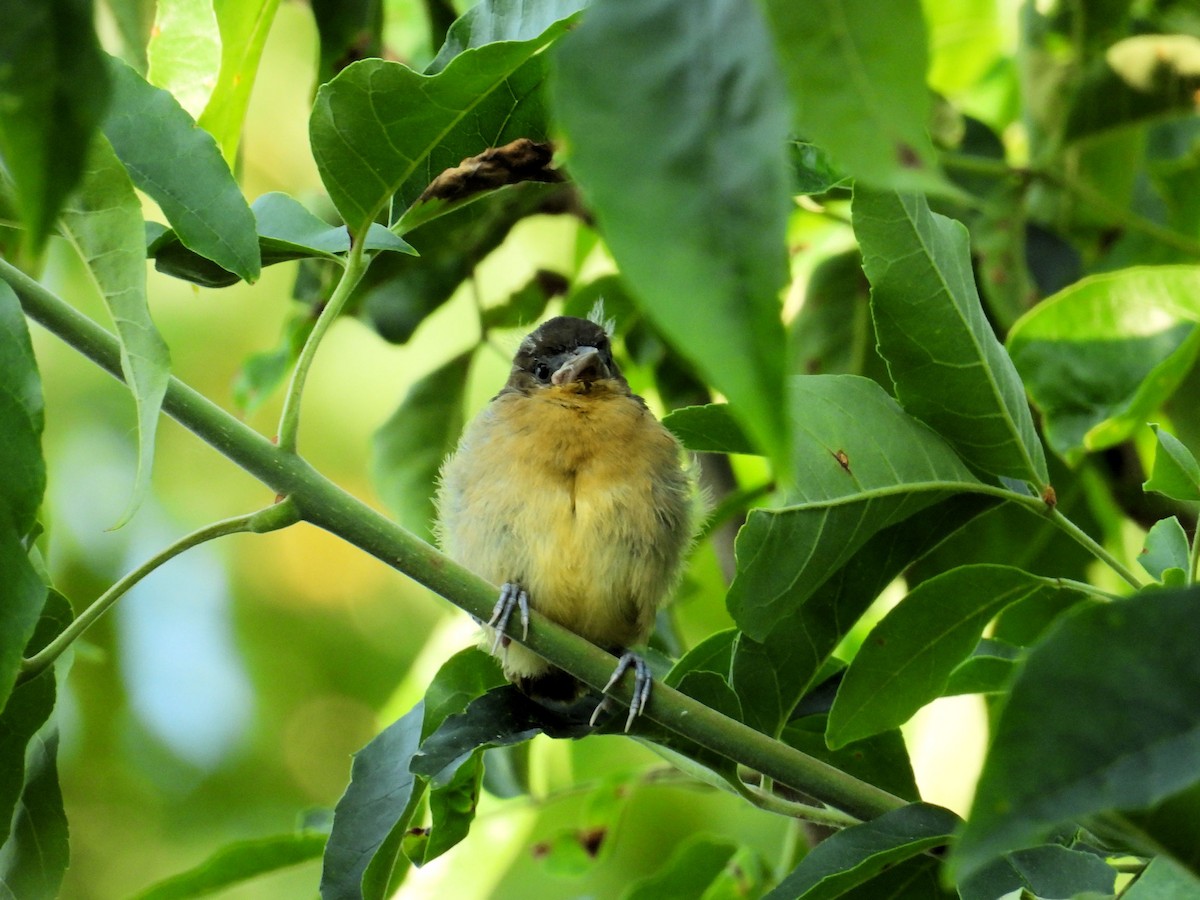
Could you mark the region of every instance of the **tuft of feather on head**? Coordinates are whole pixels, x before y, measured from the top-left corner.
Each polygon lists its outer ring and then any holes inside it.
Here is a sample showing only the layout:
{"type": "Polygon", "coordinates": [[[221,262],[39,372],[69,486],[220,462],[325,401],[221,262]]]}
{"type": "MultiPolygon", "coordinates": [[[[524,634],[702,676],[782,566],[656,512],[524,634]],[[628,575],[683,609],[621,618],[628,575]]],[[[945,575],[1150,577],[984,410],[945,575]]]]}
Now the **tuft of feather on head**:
{"type": "Polygon", "coordinates": [[[614,335],[616,324],[615,318],[605,316],[604,298],[601,296],[597,298],[587,316],[588,320],[603,328],[610,338],[614,335]]]}

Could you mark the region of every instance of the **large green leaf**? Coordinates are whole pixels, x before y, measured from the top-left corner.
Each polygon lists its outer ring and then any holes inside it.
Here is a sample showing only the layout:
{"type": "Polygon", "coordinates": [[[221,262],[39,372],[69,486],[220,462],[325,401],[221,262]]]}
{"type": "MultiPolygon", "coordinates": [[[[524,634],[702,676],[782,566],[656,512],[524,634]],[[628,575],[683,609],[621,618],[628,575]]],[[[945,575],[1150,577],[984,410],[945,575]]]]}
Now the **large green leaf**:
{"type": "Polygon", "coordinates": [[[1078,461],[1085,452],[1115,445],[1132,435],[1174,391],[1193,364],[1200,349],[1200,266],[1134,267],[1086,278],[1043,302],[1017,322],[1008,336],[1008,349],[1036,405],[1042,410],[1046,438],[1056,451],[1070,461],[1078,461]]]}
{"type": "Polygon", "coordinates": [[[163,880],[136,895],[136,900],[182,900],[207,896],[264,875],[279,871],[321,856],[328,836],[322,831],[300,831],[293,834],[234,842],[219,849],[195,868],[163,880]]]}
{"type": "Polygon", "coordinates": [[[103,136],[97,134],[80,189],[69,200],[62,217],[63,231],[75,246],[110,313],[121,344],[121,362],[124,381],[132,392],[137,411],[138,445],[137,469],[130,498],[118,524],[124,524],[137,510],[149,489],[158,418],[169,378],[170,354],[150,315],[146,289],[144,230],[140,203],[126,171],[103,136]]]}
{"type": "Polygon", "coordinates": [[[506,41],[520,42],[536,39],[555,23],[570,18],[587,6],[591,0],[490,0],[480,0],[451,25],[442,46],[434,59],[426,68],[426,74],[432,75],[444,70],[451,60],[464,51],[491,43],[506,41]]]}
{"type": "Polygon", "coordinates": [[[424,792],[424,784],[409,771],[409,762],[420,744],[424,704],[419,702],[411,711],[389,726],[354,756],[351,772],[351,782],[335,807],[333,825],[326,847],[320,889],[323,900],[361,900],[368,896],[364,882],[373,864],[389,870],[375,879],[378,890],[370,893],[371,897],[382,897],[399,849],[399,837],[393,832],[405,830],[424,792]]]}
{"type": "Polygon", "coordinates": [[[853,219],[872,289],[872,308],[879,348],[896,387],[896,395],[907,412],[933,427],[971,464],[988,473],[1031,482],[1042,488],[1048,481],[1045,459],[1019,376],[984,315],[975,285],[966,229],[960,222],[932,213],[923,197],[857,188],[854,196],[853,219]]]}
{"type": "Polygon", "coordinates": [[[375,435],[372,442],[372,476],[379,494],[405,528],[429,540],[435,515],[433,497],[440,465],[456,444],[464,422],[464,395],[472,356],[468,353],[452,359],[414,384],[396,410],[375,435]]]}
{"type": "Polygon", "coordinates": [[[788,211],[787,112],[765,24],[754,0],[648,0],[638,3],[608,1],[594,3],[580,27],[563,40],[556,57],[555,112],[570,144],[569,166],[591,206],[625,280],[647,318],[713,387],[727,396],[740,423],[783,472],[789,440],[784,398],[784,339],[778,295],[787,278],[785,234],[788,211]]]}
{"type": "Polygon", "coordinates": [[[979,782],[970,818],[951,859],[953,870],[961,882],[1003,853],[1036,844],[1065,822],[1106,811],[1145,808],[1200,781],[1200,659],[1191,642],[1179,636],[1193,634],[1200,588],[1181,591],[1151,591],[1129,599],[1081,609],[1066,616],[1030,653],[1003,708],[979,782]]]}
{"type": "Polygon", "coordinates": [[[792,379],[791,416],[796,430],[793,463],[796,486],[784,508],[752,510],[736,541],[738,570],[727,597],[727,605],[739,627],[758,641],[803,603],[874,534],[951,495],[985,488],[949,446],[924,424],[906,414],[877,383],[857,376],[803,376],[792,379]]]}
{"type": "Polygon", "coordinates": [[[504,681],[498,666],[490,656],[473,648],[460,652],[445,663],[434,678],[423,701],[373,739],[354,758],[350,784],[335,808],[333,827],[326,850],[321,885],[322,900],[375,900],[390,895],[389,889],[403,873],[405,865],[400,846],[425,793],[428,780],[415,774],[417,753],[423,741],[477,697],[504,681]]]}
{"type": "Polygon", "coordinates": [[[12,182],[16,205],[28,233],[28,244],[36,253],[49,233],[62,203],[81,176],[90,138],[103,116],[109,93],[109,79],[94,29],[91,0],[42,0],[33,4],[24,0],[0,0],[0,91],[4,106],[0,121],[0,158],[12,182]]]}
{"type": "Polygon", "coordinates": [[[999,565],[976,565],[960,567],[921,583],[880,621],[863,643],[842,680],[830,716],[828,740],[832,748],[902,725],[922,706],[942,695],[953,670],[970,656],[986,624],[1008,605],[1044,594],[1043,601],[1059,589],[1051,581],[1011,567],[999,565]]]}
{"type": "Polygon", "coordinates": [[[6,474],[0,480],[0,585],[4,585],[0,613],[0,709],[14,686],[25,645],[32,635],[47,592],[30,561],[26,540],[34,529],[45,486],[46,474],[40,446],[43,423],[43,405],[41,384],[25,320],[18,298],[7,284],[0,281],[0,435],[0,470],[6,474]]]}
{"type": "Polygon", "coordinates": [[[841,896],[848,889],[866,882],[884,870],[919,854],[948,843],[960,821],[954,813],[940,807],[922,803],[915,803],[887,813],[876,819],[847,828],[829,837],[813,848],[765,900],[819,900],[841,896]]]}
{"type": "Polygon", "coordinates": [[[265,43],[280,0],[215,0],[214,5],[221,41],[220,67],[216,83],[196,123],[213,135],[231,167],[235,164],[244,121],[265,43]]]}
{"type": "Polygon", "coordinates": [[[557,21],[532,40],[487,45],[460,53],[445,69],[433,76],[422,75],[401,64],[375,59],[363,60],[348,67],[318,91],[309,126],[313,154],[330,197],[352,233],[359,236],[396,195],[391,220],[398,219],[436,175],[491,146],[499,146],[521,137],[544,141],[547,131],[543,94],[546,60],[540,52],[566,29],[568,22],[557,21]]]}
{"type": "Polygon", "coordinates": [[[818,0],[803,3],[769,0],[766,5],[778,53],[790,84],[796,129],[829,152],[845,171],[862,181],[881,186],[929,187],[936,184],[933,150],[927,132],[932,109],[925,78],[927,63],[925,31],[920,2],[909,0],[880,4],[867,0],[818,0]]]}
{"type": "Polygon", "coordinates": [[[109,67],[114,87],[113,103],[101,127],[135,184],[157,202],[185,246],[246,281],[256,281],[261,268],[254,218],[212,136],[197,126],[170,93],[152,86],[125,64],[111,58],[109,67]]]}
{"type": "Polygon", "coordinates": [[[764,733],[775,734],[788,720],[797,704],[809,690],[838,645],[880,592],[902,571],[988,507],[990,499],[977,495],[957,494],[875,534],[835,575],[773,626],[761,642],[739,633],[730,667],[732,684],[741,701],[746,721],[764,733]]]}

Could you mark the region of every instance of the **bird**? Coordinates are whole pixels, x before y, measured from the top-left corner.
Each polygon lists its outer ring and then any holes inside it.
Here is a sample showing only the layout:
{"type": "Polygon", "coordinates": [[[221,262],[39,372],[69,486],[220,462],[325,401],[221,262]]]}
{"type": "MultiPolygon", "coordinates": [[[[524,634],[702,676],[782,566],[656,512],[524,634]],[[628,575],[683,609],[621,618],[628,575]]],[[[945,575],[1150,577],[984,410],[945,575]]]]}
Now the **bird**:
{"type": "Polygon", "coordinates": [[[694,484],[679,442],[629,386],[613,356],[610,334],[603,325],[588,319],[560,315],[541,324],[519,344],[506,384],[466,427],[455,450],[442,465],[437,491],[437,538],[448,556],[501,588],[491,619],[483,625],[482,646],[500,659],[506,678],[525,694],[550,708],[567,709],[586,697],[586,687],[512,639],[509,628],[515,613],[526,635],[530,608],[621,657],[590,722],[608,705],[607,692],[632,667],[636,685],[625,728],[627,732],[646,706],[652,681],[644,659],[629,649],[646,641],[653,628],[657,610],[675,587],[692,537],[694,484]]]}

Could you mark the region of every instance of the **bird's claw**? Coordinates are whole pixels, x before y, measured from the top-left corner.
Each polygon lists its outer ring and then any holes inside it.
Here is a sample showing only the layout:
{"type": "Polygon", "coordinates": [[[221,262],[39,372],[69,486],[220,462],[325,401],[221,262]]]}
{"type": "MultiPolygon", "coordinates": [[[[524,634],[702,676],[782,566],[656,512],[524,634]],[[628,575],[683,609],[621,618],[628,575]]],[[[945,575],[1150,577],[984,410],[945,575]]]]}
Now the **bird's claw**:
{"type": "Polygon", "coordinates": [[[500,594],[491,616],[486,624],[496,631],[491,653],[496,654],[500,647],[502,641],[507,635],[507,630],[514,608],[519,610],[522,640],[527,639],[529,624],[529,600],[528,593],[519,583],[505,582],[501,588],[500,594]]]}
{"type": "Polygon", "coordinates": [[[643,712],[648,702],[653,682],[652,674],[646,662],[635,653],[625,652],[621,656],[613,673],[601,693],[605,695],[594,711],[589,724],[594,726],[602,711],[610,707],[611,699],[606,693],[617,684],[628,668],[634,669],[634,686],[624,731],[629,732],[635,719],[643,712]]]}

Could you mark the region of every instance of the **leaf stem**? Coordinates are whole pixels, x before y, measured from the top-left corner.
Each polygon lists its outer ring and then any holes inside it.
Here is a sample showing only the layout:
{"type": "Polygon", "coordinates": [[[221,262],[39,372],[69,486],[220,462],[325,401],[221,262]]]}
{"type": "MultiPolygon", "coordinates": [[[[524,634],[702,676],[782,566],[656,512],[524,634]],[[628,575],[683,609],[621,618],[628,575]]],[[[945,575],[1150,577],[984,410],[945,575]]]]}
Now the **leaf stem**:
{"type": "Polygon", "coordinates": [[[352,236],[352,246],[347,255],[340,279],[329,300],[318,317],[298,357],[284,401],[278,428],[278,445],[283,451],[294,454],[297,449],[301,399],[310,369],[319,346],[332,324],[336,320],[370,263],[370,257],[365,255],[362,236],[352,236]]]}
{"type": "Polygon", "coordinates": [[[17,681],[22,682],[35,677],[51,666],[63,652],[135,585],[158,568],[186,550],[216,538],[235,533],[263,533],[286,527],[300,520],[294,503],[286,499],[259,511],[233,517],[205,525],[171,544],[122,577],[90,605],[44,648],[22,662],[17,681]]]}
{"type": "Polygon", "coordinates": [[[1145,586],[1140,579],[1135,575],[1107,550],[1057,509],[1053,509],[1050,514],[1049,518],[1055,525],[1108,566],[1137,591],[1145,586]]]}
{"type": "MultiPolygon", "coordinates": [[[[498,589],[329,481],[295,453],[283,450],[174,377],[170,378],[163,405],[164,412],[282,496],[289,496],[301,518],[343,539],[441,595],[477,618],[485,620],[491,615],[498,589]]],[[[656,682],[644,716],[714,752],[864,821],[905,805],[906,801],[734,720],[664,684],[656,682]]],[[[0,276],[14,287],[27,314],[117,379],[121,379],[119,347],[114,336],[28,276],[0,259],[0,276]]],[[[597,690],[605,685],[616,663],[614,656],[534,612],[526,645],[534,652],[597,690]]],[[[631,679],[627,678],[609,692],[625,705],[631,700],[631,679]]]]}
{"type": "Polygon", "coordinates": [[[837,809],[816,806],[785,799],[770,791],[760,790],[746,784],[739,779],[733,779],[733,785],[737,793],[753,805],[763,810],[784,816],[834,828],[843,828],[858,824],[862,821],[837,809]]]}

